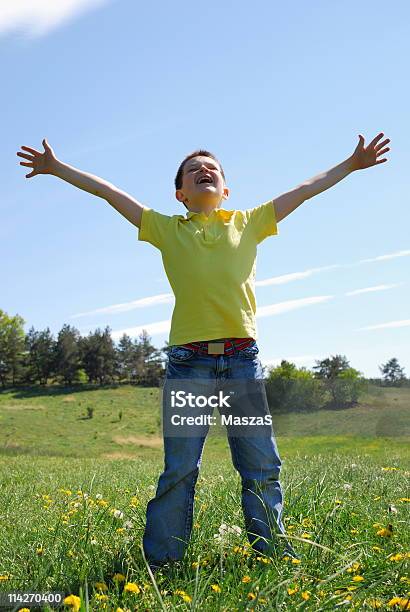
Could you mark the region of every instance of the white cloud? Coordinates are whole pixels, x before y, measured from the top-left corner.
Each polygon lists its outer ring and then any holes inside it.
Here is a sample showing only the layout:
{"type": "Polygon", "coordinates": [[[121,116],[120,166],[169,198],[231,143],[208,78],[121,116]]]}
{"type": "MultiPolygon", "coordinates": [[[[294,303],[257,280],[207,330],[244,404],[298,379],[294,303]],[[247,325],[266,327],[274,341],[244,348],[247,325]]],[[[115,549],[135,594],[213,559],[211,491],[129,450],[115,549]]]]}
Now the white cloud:
{"type": "Polygon", "coordinates": [[[355,291],[346,292],[345,295],[349,296],[356,295],[369,292],[386,290],[389,289],[405,284],[404,282],[400,282],[402,283],[392,284],[385,284],[354,290],[355,291]]]}
{"type": "Polygon", "coordinates": [[[363,330],[372,330],[377,329],[392,328],[396,328],[410,326],[410,319],[406,320],[398,320],[380,324],[359,328],[358,331],[363,330]]]}
{"type": "Polygon", "coordinates": [[[256,317],[262,317],[276,315],[293,310],[327,301],[333,298],[333,296],[314,296],[312,297],[299,299],[280,302],[260,307],[258,307],[256,313],[256,317]]]}
{"type": "Polygon", "coordinates": [[[163,333],[169,333],[171,324],[171,320],[169,319],[167,320],[159,321],[147,324],[115,331],[110,334],[114,341],[118,341],[124,333],[132,337],[136,337],[145,329],[149,335],[157,335],[163,333]]]}
{"type": "Polygon", "coordinates": [[[410,250],[401,250],[396,252],[385,255],[378,256],[373,258],[361,260],[358,262],[359,264],[364,263],[379,261],[386,260],[394,258],[406,256],[410,256],[410,250]]]}
{"type": "Polygon", "coordinates": [[[4,0],[0,4],[0,35],[15,30],[21,30],[33,36],[42,36],[57,27],[70,20],[79,14],[99,6],[107,2],[107,0],[4,0]]]}
{"type": "Polygon", "coordinates": [[[261,286],[274,285],[285,284],[297,280],[309,277],[316,273],[326,270],[340,267],[344,267],[338,263],[333,265],[325,266],[324,267],[312,268],[305,271],[286,274],[269,278],[255,282],[255,286],[261,286]]]}
{"type": "Polygon", "coordinates": [[[156,305],[174,302],[174,295],[171,293],[165,293],[138,299],[130,302],[117,304],[73,315],[69,318],[79,318],[79,317],[97,314],[116,314],[133,310],[139,308],[155,306],[156,305]]]}

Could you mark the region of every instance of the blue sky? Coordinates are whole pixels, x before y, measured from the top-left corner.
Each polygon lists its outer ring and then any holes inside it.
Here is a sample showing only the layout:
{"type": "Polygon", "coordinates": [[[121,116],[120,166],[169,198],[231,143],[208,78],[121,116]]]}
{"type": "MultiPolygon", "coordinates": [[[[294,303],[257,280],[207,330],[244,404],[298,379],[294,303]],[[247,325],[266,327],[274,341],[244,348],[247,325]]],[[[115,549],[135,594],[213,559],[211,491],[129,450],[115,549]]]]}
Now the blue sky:
{"type": "Polygon", "coordinates": [[[395,355],[410,377],[409,263],[410,259],[408,178],[409,172],[408,75],[410,4],[398,0],[393,9],[383,2],[253,2],[140,2],[128,0],[37,0],[36,4],[18,0],[0,11],[0,33],[3,119],[1,152],[2,182],[0,246],[2,269],[0,308],[25,319],[25,330],[49,328],[56,335],[65,322],[76,326],[82,334],[109,325],[116,340],[125,330],[133,337],[145,328],[158,348],[167,340],[174,301],[158,249],[137,240],[137,229],[106,202],[48,175],[27,180],[15,154],[22,144],[39,149],[45,136],[61,160],[111,181],[146,205],[166,214],[185,214],[185,208],[175,199],[174,176],[184,156],[199,147],[212,151],[222,162],[231,193],[225,209],[247,209],[263,203],[343,161],[353,152],[361,132],[366,144],[381,131],[391,140],[387,163],[353,173],[332,188],[307,201],[279,223],[279,234],[259,244],[256,285],[258,340],[263,365],[274,365],[284,358],[311,369],[316,360],[340,353],[367,376],[380,376],[378,366],[395,355]]]}

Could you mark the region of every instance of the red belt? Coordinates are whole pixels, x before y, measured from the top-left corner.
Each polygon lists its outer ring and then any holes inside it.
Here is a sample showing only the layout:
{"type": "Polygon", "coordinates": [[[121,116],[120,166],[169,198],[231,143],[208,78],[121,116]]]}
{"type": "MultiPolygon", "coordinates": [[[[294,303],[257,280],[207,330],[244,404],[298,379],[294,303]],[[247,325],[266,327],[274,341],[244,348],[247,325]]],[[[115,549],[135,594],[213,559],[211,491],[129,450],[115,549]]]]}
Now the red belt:
{"type": "Polygon", "coordinates": [[[192,349],[201,354],[211,354],[218,355],[216,354],[230,355],[234,354],[236,350],[240,350],[249,346],[254,342],[254,338],[226,338],[226,339],[206,341],[194,342],[183,344],[181,346],[192,349]]]}

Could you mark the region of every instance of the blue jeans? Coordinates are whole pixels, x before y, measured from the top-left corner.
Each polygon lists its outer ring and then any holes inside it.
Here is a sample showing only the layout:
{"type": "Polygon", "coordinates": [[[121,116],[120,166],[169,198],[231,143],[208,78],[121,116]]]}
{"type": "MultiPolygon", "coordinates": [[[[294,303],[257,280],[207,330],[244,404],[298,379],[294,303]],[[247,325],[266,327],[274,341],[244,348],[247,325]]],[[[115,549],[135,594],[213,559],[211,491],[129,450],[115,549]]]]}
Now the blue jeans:
{"type": "MultiPolygon", "coordinates": [[[[159,566],[167,562],[182,559],[192,531],[195,486],[199,473],[206,435],[201,437],[164,437],[165,466],[159,479],[155,497],[148,502],[143,543],[145,556],[152,567],[159,566]]],[[[286,538],[275,538],[274,531],[285,535],[285,529],[282,521],[283,497],[279,478],[282,465],[273,431],[270,426],[270,432],[258,437],[228,437],[233,464],[240,475],[242,487],[242,504],[248,540],[255,551],[264,554],[273,554],[279,551],[278,546],[284,545],[284,552],[299,558],[286,538]]],[[[174,345],[169,351],[165,379],[191,378],[218,379],[263,379],[262,365],[258,356],[259,349],[255,340],[251,345],[228,356],[200,354],[186,347],[174,345]]],[[[259,392],[264,394],[260,401],[267,401],[264,385],[259,392]]]]}

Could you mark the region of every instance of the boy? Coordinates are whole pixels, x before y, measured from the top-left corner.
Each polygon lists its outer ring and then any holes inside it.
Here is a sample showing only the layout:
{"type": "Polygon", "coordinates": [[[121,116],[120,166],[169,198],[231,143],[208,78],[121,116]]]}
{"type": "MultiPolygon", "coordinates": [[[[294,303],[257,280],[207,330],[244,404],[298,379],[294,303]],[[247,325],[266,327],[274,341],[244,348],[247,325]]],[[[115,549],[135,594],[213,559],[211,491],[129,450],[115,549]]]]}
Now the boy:
{"type": "MultiPolygon", "coordinates": [[[[221,209],[221,203],[230,197],[222,167],[213,154],[205,150],[196,150],[182,161],[175,179],[176,197],[187,209],[186,215],[165,215],[146,207],[113,185],[95,176],[80,171],[58,160],[45,138],[43,153],[24,146],[17,155],[29,161],[20,163],[33,169],[25,178],[41,174],[52,174],[107,201],[140,230],[137,238],[150,243],[161,251],[165,269],[176,299],[171,325],[166,380],[190,381],[195,379],[261,381],[263,377],[262,365],[257,355],[256,303],[254,289],[256,254],[257,245],[268,236],[277,234],[277,224],[306,200],[334,185],[353,171],[385,162],[381,157],[390,148],[384,148],[390,139],[379,142],[384,134],[380,132],[365,149],[363,136],[359,135],[359,142],[353,154],[340,164],[270,201],[245,211],[221,209]]],[[[149,501],[143,543],[145,555],[152,569],[162,567],[168,562],[182,560],[192,529],[194,493],[208,427],[201,434],[180,436],[164,435],[165,468],[159,479],[155,497],[149,501]]],[[[279,480],[281,462],[272,428],[265,435],[258,432],[252,436],[228,436],[233,462],[242,479],[242,506],[248,539],[254,550],[264,555],[278,551],[274,530],[286,538],[282,521],[283,499],[279,480]]],[[[298,558],[291,544],[285,542],[285,554],[298,558]]],[[[256,402],[266,406],[265,390],[261,388],[256,402]]]]}

